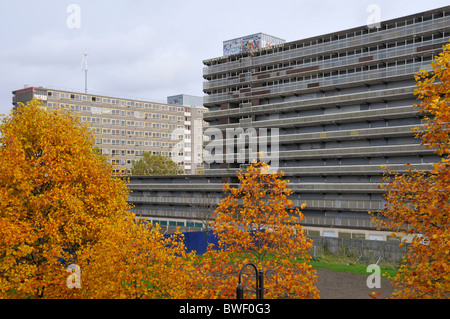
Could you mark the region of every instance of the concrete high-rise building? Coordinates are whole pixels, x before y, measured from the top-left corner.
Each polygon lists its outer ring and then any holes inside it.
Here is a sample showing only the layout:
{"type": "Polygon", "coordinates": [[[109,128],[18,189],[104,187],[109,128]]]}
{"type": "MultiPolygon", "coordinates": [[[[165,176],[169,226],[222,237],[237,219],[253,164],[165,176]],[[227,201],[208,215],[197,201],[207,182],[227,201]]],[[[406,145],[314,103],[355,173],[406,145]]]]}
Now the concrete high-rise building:
{"type": "Polygon", "coordinates": [[[183,94],[176,95],[167,97],[167,103],[173,105],[182,106],[185,108],[184,139],[180,142],[184,144],[185,151],[182,160],[185,166],[185,170],[193,174],[199,173],[203,172],[203,135],[202,133],[208,122],[203,121],[203,113],[207,112],[207,108],[203,107],[203,99],[202,97],[183,94]]]}
{"type": "MultiPolygon", "coordinates": [[[[34,98],[42,101],[46,107],[51,108],[57,105],[70,109],[79,114],[82,122],[87,122],[95,137],[95,144],[103,154],[109,154],[111,159],[116,165],[119,172],[129,172],[133,162],[140,159],[144,151],[154,154],[160,154],[176,159],[177,164],[189,174],[197,171],[191,166],[191,144],[183,143],[190,131],[186,115],[190,113],[191,106],[185,106],[132,99],[94,94],[88,94],[71,91],[39,87],[26,87],[26,88],[13,91],[13,104],[16,108],[18,102],[26,103],[34,98]],[[175,149],[178,154],[172,154],[175,149]]],[[[196,112],[196,116],[201,119],[203,112],[196,112]]]]}
{"type": "Polygon", "coordinates": [[[194,107],[198,107],[203,108],[203,97],[184,94],[180,94],[178,95],[168,96],[167,99],[167,104],[178,105],[194,107]]]}
{"type": "MultiPolygon", "coordinates": [[[[418,169],[429,169],[438,159],[432,150],[422,146],[411,129],[421,124],[422,116],[414,105],[417,101],[413,93],[416,87],[414,74],[421,69],[430,69],[430,63],[450,38],[450,6],[379,23],[379,28],[365,26],[210,59],[204,61],[204,105],[210,110],[204,117],[210,126],[222,130],[242,128],[246,129],[275,128],[279,130],[277,158],[279,169],[284,171],[295,192],[293,199],[297,206],[306,201],[305,223],[311,226],[325,226],[341,229],[328,229],[329,234],[336,236],[347,228],[373,228],[367,211],[380,211],[383,207],[382,190],[378,189],[382,176],[381,164],[394,171],[403,171],[405,162],[418,169]]],[[[234,175],[241,163],[225,161],[225,151],[222,163],[210,163],[205,169],[206,174],[234,175]]]]}
{"type": "MultiPolygon", "coordinates": [[[[422,146],[411,129],[421,124],[423,117],[414,105],[417,101],[414,92],[416,86],[414,75],[421,69],[430,69],[430,63],[450,38],[450,6],[380,22],[377,26],[362,26],[305,39],[266,46],[245,45],[239,50],[239,41],[235,41],[237,50],[225,40],[224,56],[204,60],[204,106],[210,111],[204,114],[204,120],[209,123],[209,129],[222,130],[224,138],[226,130],[278,130],[277,151],[268,146],[267,154],[277,156],[278,168],[284,172],[293,192],[291,198],[296,206],[306,203],[304,225],[310,235],[374,239],[386,239],[386,233],[377,232],[370,219],[369,211],[380,211],[384,208],[383,190],[378,188],[383,176],[382,165],[397,172],[405,171],[404,163],[410,163],[413,168],[428,170],[439,159],[432,150],[422,146]]],[[[136,212],[150,218],[175,220],[179,222],[202,217],[200,213],[195,213],[189,205],[201,206],[219,202],[222,197],[221,184],[225,182],[236,183],[236,171],[248,165],[249,157],[244,164],[238,161],[230,162],[228,158],[237,158],[238,149],[224,147],[222,159],[212,162],[208,156],[204,176],[190,176],[188,181],[172,177],[170,181],[159,178],[131,178],[131,184],[136,212]]]]}

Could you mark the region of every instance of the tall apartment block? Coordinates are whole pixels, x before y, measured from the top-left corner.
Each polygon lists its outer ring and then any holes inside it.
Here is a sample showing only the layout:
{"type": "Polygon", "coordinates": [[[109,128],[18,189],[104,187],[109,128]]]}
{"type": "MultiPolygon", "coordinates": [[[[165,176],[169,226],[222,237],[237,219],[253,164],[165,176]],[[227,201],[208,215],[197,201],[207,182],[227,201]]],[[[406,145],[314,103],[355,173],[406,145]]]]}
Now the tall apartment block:
{"type": "Polygon", "coordinates": [[[184,135],[184,139],[178,143],[183,143],[182,147],[184,150],[182,158],[177,161],[183,161],[185,171],[194,174],[203,172],[203,131],[209,124],[203,120],[203,114],[208,110],[203,105],[203,99],[202,97],[183,94],[176,95],[167,97],[167,103],[172,105],[183,106],[185,107],[185,115],[184,130],[181,135],[184,135]]]}
{"type": "MultiPolygon", "coordinates": [[[[222,131],[225,138],[227,129],[246,132],[254,130],[259,134],[265,128],[268,135],[278,130],[278,151],[268,145],[267,154],[277,153],[279,169],[284,171],[293,192],[290,198],[297,207],[306,202],[303,224],[309,235],[385,240],[389,238],[390,233],[376,230],[370,219],[369,211],[381,211],[385,204],[379,187],[383,174],[382,165],[399,172],[405,171],[404,163],[410,163],[412,167],[425,170],[431,169],[433,163],[439,160],[433,151],[421,146],[411,129],[422,124],[422,116],[414,105],[417,101],[414,92],[416,85],[413,75],[421,69],[428,69],[434,57],[450,39],[450,6],[382,22],[379,28],[364,26],[291,42],[272,37],[273,43],[262,44],[261,39],[271,39],[268,35],[258,34],[224,42],[224,56],[204,60],[204,105],[210,111],[204,114],[204,120],[210,124],[208,130],[222,131]]],[[[244,149],[223,147],[222,159],[210,162],[211,156],[205,156],[205,175],[177,176],[131,176],[129,185],[133,192],[129,199],[134,205],[135,213],[161,225],[195,227],[210,216],[212,207],[223,198],[222,182],[237,183],[236,171],[245,167],[249,162],[228,161],[226,157],[237,158],[244,149]]],[[[211,155],[215,158],[220,152],[211,155]]]]}
{"type": "MultiPolygon", "coordinates": [[[[420,145],[421,140],[416,139],[411,129],[421,124],[422,118],[417,107],[412,106],[418,102],[413,94],[416,86],[414,74],[421,69],[430,69],[430,63],[450,38],[450,6],[382,22],[379,28],[364,26],[291,42],[287,42],[210,59],[204,61],[204,104],[209,110],[204,119],[213,127],[221,130],[241,128],[245,129],[276,128],[279,132],[279,168],[284,171],[294,192],[292,198],[297,206],[306,201],[305,222],[311,231],[331,236],[359,236],[345,229],[373,229],[368,211],[380,211],[384,206],[382,191],[378,189],[382,176],[381,164],[394,171],[405,171],[403,164],[410,163],[413,168],[428,170],[438,159],[433,152],[420,145]]],[[[220,163],[211,163],[206,166],[205,173],[229,177],[229,181],[242,164],[224,161],[220,163]]]]}
{"type": "MultiPolygon", "coordinates": [[[[132,162],[140,159],[144,151],[173,157],[177,159],[176,163],[188,173],[196,173],[197,167],[191,165],[191,143],[185,143],[185,139],[189,138],[191,106],[186,106],[151,102],[142,100],[128,99],[101,95],[87,94],[77,92],[40,87],[29,87],[13,91],[13,104],[16,108],[18,102],[25,103],[34,98],[42,101],[46,107],[51,108],[57,105],[64,107],[78,113],[82,122],[87,122],[95,137],[95,144],[103,154],[109,154],[112,162],[117,164],[117,170],[124,173],[129,172],[132,166],[132,162]],[[177,154],[172,154],[172,150],[176,150],[177,154]]],[[[203,113],[200,109],[195,116],[202,118],[203,113]]]]}

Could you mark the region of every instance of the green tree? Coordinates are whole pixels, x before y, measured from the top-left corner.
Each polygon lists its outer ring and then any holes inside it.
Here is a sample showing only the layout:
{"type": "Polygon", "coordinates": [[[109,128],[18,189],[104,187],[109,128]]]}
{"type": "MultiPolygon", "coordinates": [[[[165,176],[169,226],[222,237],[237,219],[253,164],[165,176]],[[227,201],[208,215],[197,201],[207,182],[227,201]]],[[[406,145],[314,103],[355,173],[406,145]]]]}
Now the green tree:
{"type": "Polygon", "coordinates": [[[148,152],[143,152],[142,159],[133,162],[133,166],[131,171],[133,175],[161,175],[182,174],[184,171],[178,167],[176,163],[171,160],[168,156],[158,155],[152,155],[148,152]]]}

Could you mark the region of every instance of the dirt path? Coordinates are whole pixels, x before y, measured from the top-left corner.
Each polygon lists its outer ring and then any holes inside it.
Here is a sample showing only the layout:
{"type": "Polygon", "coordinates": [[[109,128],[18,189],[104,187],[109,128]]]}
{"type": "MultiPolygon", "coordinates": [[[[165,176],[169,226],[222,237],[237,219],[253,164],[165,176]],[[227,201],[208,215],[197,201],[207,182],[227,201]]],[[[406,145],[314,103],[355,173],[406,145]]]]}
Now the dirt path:
{"type": "Polygon", "coordinates": [[[381,288],[379,289],[374,288],[369,289],[366,282],[368,277],[370,274],[365,275],[346,272],[339,272],[322,269],[318,269],[317,273],[319,277],[319,281],[317,285],[321,293],[320,294],[321,299],[370,299],[369,294],[373,291],[382,293],[377,299],[383,299],[389,296],[393,292],[393,288],[389,281],[382,277],[381,280],[381,288]]]}

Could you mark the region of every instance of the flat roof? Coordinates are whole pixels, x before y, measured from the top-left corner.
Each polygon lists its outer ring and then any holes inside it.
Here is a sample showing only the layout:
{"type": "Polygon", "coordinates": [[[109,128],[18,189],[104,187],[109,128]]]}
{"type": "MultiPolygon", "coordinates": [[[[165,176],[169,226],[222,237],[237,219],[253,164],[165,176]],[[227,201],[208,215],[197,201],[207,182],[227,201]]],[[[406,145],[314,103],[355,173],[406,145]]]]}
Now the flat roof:
{"type": "MultiPolygon", "coordinates": [[[[356,27],[342,30],[324,34],[287,42],[269,47],[263,48],[253,51],[254,52],[258,52],[284,46],[288,46],[293,44],[305,42],[322,38],[326,37],[330,37],[341,34],[351,32],[358,31],[369,27],[366,25],[356,27]]],[[[450,5],[447,6],[420,12],[387,20],[380,21],[380,24],[384,24],[384,25],[401,21],[427,14],[439,13],[445,11],[450,11],[450,5]]],[[[239,53],[233,54],[226,56],[221,56],[214,58],[207,59],[202,61],[205,64],[212,61],[221,60],[228,57],[240,55],[249,53],[248,52],[244,53],[239,53]]]]}

